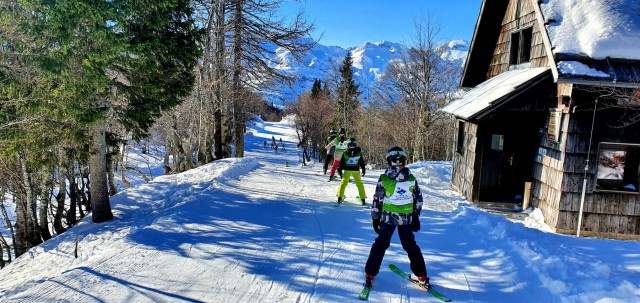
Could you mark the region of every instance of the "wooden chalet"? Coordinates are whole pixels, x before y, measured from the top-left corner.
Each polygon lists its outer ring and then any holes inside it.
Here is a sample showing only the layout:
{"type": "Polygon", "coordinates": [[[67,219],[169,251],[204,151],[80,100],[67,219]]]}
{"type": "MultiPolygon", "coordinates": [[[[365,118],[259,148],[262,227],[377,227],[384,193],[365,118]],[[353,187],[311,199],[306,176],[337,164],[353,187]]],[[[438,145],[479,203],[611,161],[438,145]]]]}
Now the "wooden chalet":
{"type": "MultiPolygon", "coordinates": [[[[552,16],[548,11],[555,0],[483,0],[460,86],[468,92],[442,109],[455,117],[456,137],[455,155],[452,160],[452,186],[472,202],[524,203],[541,209],[547,224],[557,232],[575,234],[580,220],[580,235],[614,238],[640,239],[640,122],[633,123],[634,112],[624,109],[625,105],[638,105],[640,82],[640,58],[597,58],[581,53],[564,52],[563,36],[555,34],[559,25],[581,8],[554,8],[552,16]]],[[[629,12],[628,18],[637,24],[640,15],[629,12]]],[[[624,13],[620,7],[617,15],[624,13]]]]}

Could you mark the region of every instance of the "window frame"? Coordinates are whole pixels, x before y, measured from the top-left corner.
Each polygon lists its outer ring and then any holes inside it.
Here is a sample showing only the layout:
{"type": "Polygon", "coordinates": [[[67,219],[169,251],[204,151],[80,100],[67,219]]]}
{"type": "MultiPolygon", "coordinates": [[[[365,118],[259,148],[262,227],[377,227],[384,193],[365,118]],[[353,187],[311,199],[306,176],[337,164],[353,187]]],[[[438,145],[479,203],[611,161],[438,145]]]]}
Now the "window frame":
{"type": "Polygon", "coordinates": [[[511,33],[510,43],[509,66],[515,66],[523,64],[530,63],[531,59],[531,55],[533,34],[533,26],[528,27],[511,33]]]}
{"type": "Polygon", "coordinates": [[[594,178],[594,191],[599,192],[610,192],[630,194],[640,194],[639,178],[640,174],[640,144],[634,143],[604,142],[599,142],[598,146],[594,178]],[[624,151],[624,158],[621,168],[619,164],[611,163],[610,157],[616,156],[620,157],[624,151]],[[618,176],[612,175],[612,171],[622,172],[622,176],[618,176]],[[627,186],[633,185],[634,189],[627,186]]]}
{"type": "Polygon", "coordinates": [[[456,147],[456,152],[461,155],[464,155],[464,150],[465,128],[465,122],[463,121],[458,121],[458,129],[456,147]]]}
{"type": "Polygon", "coordinates": [[[498,133],[493,133],[491,136],[491,142],[490,146],[491,150],[498,151],[504,151],[504,134],[498,133]]]}

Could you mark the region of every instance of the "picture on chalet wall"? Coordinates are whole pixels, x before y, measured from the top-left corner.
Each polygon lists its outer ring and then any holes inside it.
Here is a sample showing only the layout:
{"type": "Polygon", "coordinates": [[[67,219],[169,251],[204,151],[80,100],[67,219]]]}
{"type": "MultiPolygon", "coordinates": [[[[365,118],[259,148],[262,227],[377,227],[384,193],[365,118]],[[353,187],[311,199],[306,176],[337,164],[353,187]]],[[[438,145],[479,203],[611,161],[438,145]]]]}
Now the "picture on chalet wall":
{"type": "Polygon", "coordinates": [[[623,150],[601,149],[599,154],[599,158],[597,170],[597,179],[610,180],[623,180],[624,177],[625,163],[627,151],[623,150]]]}

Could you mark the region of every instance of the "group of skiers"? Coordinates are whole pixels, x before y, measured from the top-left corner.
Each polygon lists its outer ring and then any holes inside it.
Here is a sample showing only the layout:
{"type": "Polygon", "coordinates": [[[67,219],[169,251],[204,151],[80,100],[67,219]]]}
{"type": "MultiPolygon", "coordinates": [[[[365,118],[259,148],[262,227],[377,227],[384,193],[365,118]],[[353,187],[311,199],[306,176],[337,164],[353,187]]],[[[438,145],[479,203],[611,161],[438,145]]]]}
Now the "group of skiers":
{"type": "Polygon", "coordinates": [[[329,181],[335,180],[335,172],[337,171],[341,178],[342,178],[337,195],[338,200],[338,204],[342,203],[344,199],[344,193],[349,180],[353,177],[357,186],[362,205],[365,205],[366,194],[364,188],[361,177],[365,175],[366,167],[365,169],[364,158],[355,138],[346,139],[346,132],[345,128],[341,128],[337,137],[335,136],[336,130],[332,128],[330,135],[327,139],[327,144],[325,148],[328,151],[324,166],[324,174],[326,174],[329,162],[333,160],[330,171],[329,181]],[[360,174],[360,169],[363,172],[360,174]]]}
{"type": "MultiPolygon", "coordinates": [[[[415,240],[414,233],[420,230],[420,223],[419,218],[423,203],[423,198],[417,181],[407,166],[407,154],[398,146],[390,148],[386,155],[387,167],[384,173],[379,177],[373,198],[371,209],[372,227],[378,235],[371,247],[370,253],[365,266],[365,279],[364,288],[368,290],[372,287],[373,280],[378,273],[386,250],[390,245],[391,238],[396,228],[403,248],[407,253],[410,261],[411,279],[429,288],[429,280],[424,259],[420,249],[415,240]]],[[[361,176],[365,176],[365,160],[355,138],[346,139],[346,128],[341,128],[339,132],[332,128],[326,144],[327,155],[323,169],[326,175],[329,163],[331,163],[329,181],[335,180],[336,170],[342,179],[336,194],[339,204],[344,201],[344,192],[352,176],[357,186],[362,205],[366,204],[366,195],[362,181],[361,176]]]]}
{"type": "MultiPolygon", "coordinates": [[[[277,154],[279,146],[276,142],[276,140],[274,136],[272,136],[271,145],[271,149],[274,149],[277,154]]],[[[282,138],[279,139],[282,151],[285,151],[285,145],[282,140],[282,138]]],[[[263,144],[263,145],[266,150],[267,146],[267,141],[265,140],[263,144]]]]}

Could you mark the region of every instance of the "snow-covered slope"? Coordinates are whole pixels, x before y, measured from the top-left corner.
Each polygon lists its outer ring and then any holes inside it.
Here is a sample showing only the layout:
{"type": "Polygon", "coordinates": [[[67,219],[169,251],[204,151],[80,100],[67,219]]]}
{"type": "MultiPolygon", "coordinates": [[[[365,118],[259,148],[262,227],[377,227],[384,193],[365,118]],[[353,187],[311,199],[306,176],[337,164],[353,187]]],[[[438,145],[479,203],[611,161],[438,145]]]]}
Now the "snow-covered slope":
{"type": "MultiPolygon", "coordinates": [[[[361,302],[356,298],[364,278],[363,268],[375,235],[371,227],[370,211],[354,203],[357,192],[354,184],[347,185],[347,205],[333,207],[338,182],[327,182],[320,163],[302,167],[299,163],[300,154],[295,148],[295,130],[288,120],[280,123],[256,122],[248,127],[246,158],[221,160],[181,174],[156,177],[154,181],[122,192],[111,199],[116,219],[97,225],[86,218],[76,227],[28,252],[0,271],[0,302],[330,302],[361,302]],[[283,139],[287,150],[276,153],[262,144],[273,137],[283,139]],[[77,239],[79,258],[73,258],[77,239]]],[[[426,202],[421,216],[422,230],[416,233],[416,240],[422,249],[432,283],[455,302],[514,302],[525,303],[558,302],[611,303],[640,302],[640,242],[576,238],[544,232],[540,211],[535,211],[523,222],[513,222],[475,207],[450,190],[450,162],[423,162],[409,166],[419,181],[426,202]]],[[[369,302],[439,302],[423,291],[401,279],[387,268],[390,262],[409,272],[408,258],[394,235],[372,290],[369,302]]],[[[380,170],[371,170],[364,178],[366,193],[372,193],[380,170]]]]}

